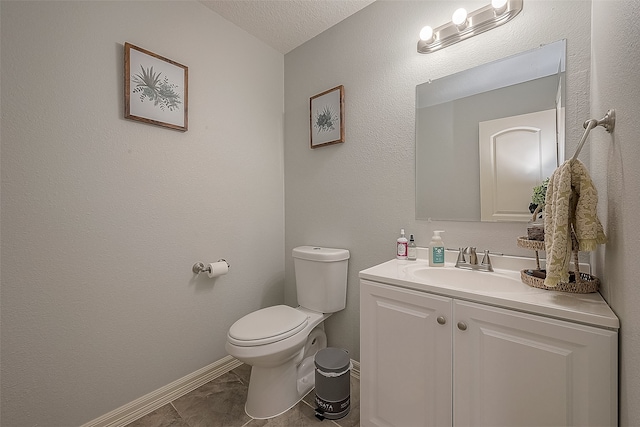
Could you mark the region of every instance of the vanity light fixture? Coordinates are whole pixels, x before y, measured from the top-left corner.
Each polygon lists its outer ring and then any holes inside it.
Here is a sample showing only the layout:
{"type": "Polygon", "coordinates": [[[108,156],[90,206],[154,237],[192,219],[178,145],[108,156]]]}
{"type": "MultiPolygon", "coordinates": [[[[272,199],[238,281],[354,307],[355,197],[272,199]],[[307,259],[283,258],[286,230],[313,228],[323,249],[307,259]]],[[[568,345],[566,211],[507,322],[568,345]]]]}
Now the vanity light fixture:
{"type": "Polygon", "coordinates": [[[434,29],[428,26],[423,28],[420,33],[420,39],[417,46],[418,53],[430,53],[494,28],[503,24],[514,18],[523,9],[523,0],[492,0],[491,4],[469,13],[463,8],[457,9],[452,16],[452,21],[444,24],[434,29]]]}

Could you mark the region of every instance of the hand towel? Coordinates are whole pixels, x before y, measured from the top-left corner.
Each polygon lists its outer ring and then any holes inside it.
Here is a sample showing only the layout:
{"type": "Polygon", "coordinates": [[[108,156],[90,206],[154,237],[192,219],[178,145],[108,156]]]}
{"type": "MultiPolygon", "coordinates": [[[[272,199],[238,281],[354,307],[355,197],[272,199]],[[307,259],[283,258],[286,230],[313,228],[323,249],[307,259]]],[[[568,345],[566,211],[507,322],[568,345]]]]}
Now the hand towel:
{"type": "Polygon", "coordinates": [[[606,243],[606,237],[601,224],[597,216],[597,191],[583,163],[576,159],[564,162],[560,167],[556,169],[550,178],[545,200],[545,248],[547,257],[545,287],[555,287],[560,282],[569,282],[569,264],[572,252],[571,231],[575,232],[581,251],[594,251],[597,244],[606,243]]]}

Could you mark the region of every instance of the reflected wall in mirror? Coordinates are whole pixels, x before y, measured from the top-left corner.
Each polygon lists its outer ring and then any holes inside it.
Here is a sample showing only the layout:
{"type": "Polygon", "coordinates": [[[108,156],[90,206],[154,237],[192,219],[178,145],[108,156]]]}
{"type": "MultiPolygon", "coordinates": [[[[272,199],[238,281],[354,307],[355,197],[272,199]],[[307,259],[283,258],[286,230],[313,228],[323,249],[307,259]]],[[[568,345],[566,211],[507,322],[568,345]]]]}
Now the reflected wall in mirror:
{"type": "Polygon", "coordinates": [[[416,219],[472,221],[528,221],[532,218],[529,209],[533,188],[547,178],[564,159],[564,89],[566,41],[562,40],[542,47],[419,85],[416,89],[416,219]]]}

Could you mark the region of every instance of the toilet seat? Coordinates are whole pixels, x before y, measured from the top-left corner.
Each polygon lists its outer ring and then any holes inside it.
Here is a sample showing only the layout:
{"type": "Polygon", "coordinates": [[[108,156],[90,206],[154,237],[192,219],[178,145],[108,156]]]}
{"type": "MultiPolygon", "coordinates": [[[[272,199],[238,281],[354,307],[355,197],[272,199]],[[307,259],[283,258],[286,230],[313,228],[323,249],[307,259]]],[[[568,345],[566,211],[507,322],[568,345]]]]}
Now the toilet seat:
{"type": "Polygon", "coordinates": [[[304,313],[287,305],[279,305],[258,310],[243,317],[234,323],[229,330],[228,335],[228,341],[232,344],[245,347],[264,345],[279,341],[292,336],[303,330],[308,325],[308,316],[304,313]]]}

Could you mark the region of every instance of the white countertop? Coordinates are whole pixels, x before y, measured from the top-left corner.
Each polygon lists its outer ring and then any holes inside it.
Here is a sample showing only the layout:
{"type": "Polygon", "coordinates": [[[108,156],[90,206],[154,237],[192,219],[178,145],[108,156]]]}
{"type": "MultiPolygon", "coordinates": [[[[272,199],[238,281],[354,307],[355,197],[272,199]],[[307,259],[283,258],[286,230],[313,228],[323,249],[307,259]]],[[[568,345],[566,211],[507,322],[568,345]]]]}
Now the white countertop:
{"type": "MultiPolygon", "coordinates": [[[[552,291],[530,287],[520,281],[520,270],[534,267],[536,262],[529,258],[504,256],[492,258],[495,273],[517,279],[513,281],[514,290],[498,292],[479,289],[468,289],[440,284],[434,284],[415,276],[412,271],[422,268],[454,268],[455,262],[450,262],[453,254],[447,254],[447,261],[444,267],[429,267],[427,259],[419,258],[415,261],[401,260],[394,259],[361,271],[358,277],[371,281],[477,302],[595,326],[613,329],[619,329],[619,320],[599,293],[582,294],[552,291]]],[[[478,271],[469,271],[473,275],[492,274],[478,271]]]]}

